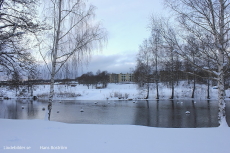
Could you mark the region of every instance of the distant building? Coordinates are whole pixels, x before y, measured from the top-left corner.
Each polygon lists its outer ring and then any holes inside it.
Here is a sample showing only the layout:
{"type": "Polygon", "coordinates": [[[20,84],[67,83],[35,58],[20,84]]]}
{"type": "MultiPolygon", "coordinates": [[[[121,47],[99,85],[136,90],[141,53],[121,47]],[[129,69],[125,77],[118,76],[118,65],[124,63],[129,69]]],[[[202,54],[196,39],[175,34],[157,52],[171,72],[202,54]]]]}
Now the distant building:
{"type": "Polygon", "coordinates": [[[133,82],[133,74],[129,73],[123,74],[124,73],[117,74],[114,73],[110,74],[110,83],[124,83],[133,82]]]}

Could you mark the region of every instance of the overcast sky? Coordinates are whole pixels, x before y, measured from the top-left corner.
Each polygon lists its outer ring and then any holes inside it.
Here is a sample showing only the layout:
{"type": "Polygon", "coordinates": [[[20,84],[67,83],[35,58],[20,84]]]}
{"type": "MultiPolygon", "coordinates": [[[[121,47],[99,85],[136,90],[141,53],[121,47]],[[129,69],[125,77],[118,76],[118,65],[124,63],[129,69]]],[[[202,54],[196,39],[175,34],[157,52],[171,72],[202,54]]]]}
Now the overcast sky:
{"type": "Polygon", "coordinates": [[[163,4],[163,0],[89,0],[87,1],[97,7],[96,14],[96,19],[102,22],[104,28],[106,28],[108,32],[108,44],[101,53],[94,54],[91,59],[87,67],[84,67],[83,72],[84,73],[91,71],[95,73],[99,69],[102,71],[106,70],[111,73],[129,73],[131,68],[135,69],[136,61],[136,55],[138,51],[139,46],[145,38],[148,38],[150,34],[150,31],[148,31],[147,27],[150,21],[150,16],[153,14],[163,14],[164,8],[163,4]]]}

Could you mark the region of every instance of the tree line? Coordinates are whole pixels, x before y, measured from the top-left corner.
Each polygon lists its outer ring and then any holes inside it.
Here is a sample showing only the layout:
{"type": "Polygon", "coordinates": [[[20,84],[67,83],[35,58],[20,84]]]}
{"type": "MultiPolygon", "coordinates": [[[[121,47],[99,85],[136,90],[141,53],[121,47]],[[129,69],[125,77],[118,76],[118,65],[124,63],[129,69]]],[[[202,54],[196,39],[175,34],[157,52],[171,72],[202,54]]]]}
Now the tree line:
{"type": "Polygon", "coordinates": [[[102,71],[102,73],[99,69],[94,76],[93,72],[88,72],[84,74],[83,74],[79,77],[77,79],[78,83],[81,84],[86,85],[88,88],[88,90],[91,85],[93,89],[94,85],[97,88],[106,88],[109,82],[109,73],[106,71],[102,71]]]}
{"type": "Polygon", "coordinates": [[[203,71],[209,88],[210,80],[214,80],[217,82],[218,90],[219,114],[218,116],[220,125],[222,124],[226,124],[226,116],[225,87],[226,79],[229,75],[230,52],[229,48],[230,14],[230,0],[165,0],[165,5],[172,11],[171,18],[155,16],[153,15],[150,20],[149,28],[151,32],[150,37],[144,40],[140,46],[137,58],[137,67],[135,71],[138,82],[144,82],[147,88],[149,88],[148,79],[150,78],[144,75],[154,75],[157,91],[157,98],[159,98],[158,86],[159,80],[159,70],[164,69],[169,72],[170,82],[172,90],[171,100],[174,98],[174,89],[177,78],[175,72],[179,70],[193,75],[192,82],[193,80],[193,92],[191,97],[194,97],[195,86],[197,78],[201,75],[196,74],[199,71],[203,71]]]}

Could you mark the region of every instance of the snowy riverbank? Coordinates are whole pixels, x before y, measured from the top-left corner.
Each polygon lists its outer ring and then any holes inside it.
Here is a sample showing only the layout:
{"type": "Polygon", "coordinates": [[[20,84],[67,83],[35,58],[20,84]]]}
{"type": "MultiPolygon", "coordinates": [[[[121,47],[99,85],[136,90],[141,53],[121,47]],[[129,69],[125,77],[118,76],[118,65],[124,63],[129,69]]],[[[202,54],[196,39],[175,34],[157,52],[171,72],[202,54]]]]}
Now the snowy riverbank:
{"type": "Polygon", "coordinates": [[[104,125],[68,124],[49,121],[37,120],[16,120],[0,119],[0,152],[7,153],[14,153],[18,152],[29,153],[61,152],[66,153],[185,153],[228,153],[230,149],[229,141],[230,143],[230,132],[229,128],[195,128],[197,129],[189,128],[184,129],[182,128],[157,128],[129,125],[104,125]]]}
{"type": "MultiPolygon", "coordinates": [[[[141,89],[140,90],[136,84],[118,84],[110,83],[107,88],[103,89],[97,89],[90,87],[79,85],[74,86],[68,85],[55,85],[55,91],[56,95],[55,95],[54,99],[59,100],[59,99],[78,100],[109,100],[128,99],[142,99],[146,97],[146,90],[141,89]]],[[[181,81],[179,85],[175,87],[175,99],[191,99],[192,89],[192,84],[188,85],[185,81],[181,81]]],[[[33,94],[41,99],[48,99],[49,89],[49,85],[37,85],[34,89],[33,94]]],[[[206,99],[207,95],[207,85],[197,85],[195,93],[195,99],[206,99]]],[[[171,89],[163,84],[159,84],[159,89],[160,99],[169,99],[171,96],[171,89]]],[[[1,93],[2,93],[8,97],[12,98],[16,98],[15,95],[15,90],[11,90],[4,88],[0,88],[1,93]]],[[[149,99],[156,99],[156,90],[154,84],[150,88],[150,95],[149,99]]],[[[211,99],[217,99],[217,94],[218,90],[211,87],[210,90],[210,95],[211,99]]],[[[230,90],[226,90],[226,98],[228,99],[230,96],[230,90]]],[[[25,98],[22,95],[21,98],[25,98]]],[[[26,87],[25,90],[26,92],[26,87]]]]}

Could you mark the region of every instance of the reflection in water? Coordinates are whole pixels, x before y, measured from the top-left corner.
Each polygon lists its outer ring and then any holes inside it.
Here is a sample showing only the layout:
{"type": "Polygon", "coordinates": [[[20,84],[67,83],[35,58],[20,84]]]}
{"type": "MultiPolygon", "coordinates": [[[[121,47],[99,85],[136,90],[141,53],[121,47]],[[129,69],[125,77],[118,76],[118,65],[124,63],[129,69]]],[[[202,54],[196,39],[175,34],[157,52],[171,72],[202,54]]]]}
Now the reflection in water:
{"type": "MultiPolygon", "coordinates": [[[[137,125],[141,125],[157,127],[171,127],[178,128],[185,127],[183,128],[189,127],[193,128],[198,127],[217,127],[218,125],[218,121],[217,117],[218,111],[217,102],[208,100],[209,101],[201,101],[197,102],[193,100],[180,101],[176,100],[167,100],[163,101],[146,101],[146,105],[146,109],[144,109],[144,105],[145,103],[138,103],[138,108],[136,112],[135,123],[137,125]],[[190,112],[190,114],[185,114],[186,110],[190,112]]],[[[230,115],[230,114],[227,113],[227,118],[229,119],[230,115]]],[[[228,109],[227,110],[228,113],[229,106],[227,105],[228,109]]]]}
{"type": "Polygon", "coordinates": [[[39,110],[40,106],[40,103],[37,103],[36,101],[24,99],[19,99],[15,100],[13,99],[9,99],[11,100],[6,100],[0,101],[0,118],[15,119],[42,119],[43,113],[39,110]]]}
{"type": "Polygon", "coordinates": [[[156,116],[156,123],[155,127],[159,127],[159,115],[156,114],[159,114],[159,100],[157,100],[156,104],[157,108],[155,116],[156,116]]]}
{"type": "MultiPolygon", "coordinates": [[[[160,100],[152,101],[145,100],[147,101],[137,101],[135,104],[131,101],[97,101],[97,103],[94,101],[63,101],[62,103],[54,102],[52,108],[51,116],[50,120],[55,121],[70,123],[89,124],[123,124],[140,125],[156,127],[172,127],[176,128],[197,127],[218,127],[218,106],[217,101],[208,100],[206,101],[182,100],[160,100]],[[83,108],[85,112],[80,112],[81,108],[83,108]],[[186,110],[190,112],[190,114],[185,114],[186,110]]],[[[44,106],[47,110],[47,101],[18,100],[14,100],[0,100],[0,118],[17,119],[44,119],[46,111],[42,110],[44,106]]],[[[227,116],[227,122],[230,123],[230,113],[229,102],[227,102],[227,106],[226,110],[227,116]]]]}

